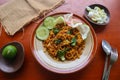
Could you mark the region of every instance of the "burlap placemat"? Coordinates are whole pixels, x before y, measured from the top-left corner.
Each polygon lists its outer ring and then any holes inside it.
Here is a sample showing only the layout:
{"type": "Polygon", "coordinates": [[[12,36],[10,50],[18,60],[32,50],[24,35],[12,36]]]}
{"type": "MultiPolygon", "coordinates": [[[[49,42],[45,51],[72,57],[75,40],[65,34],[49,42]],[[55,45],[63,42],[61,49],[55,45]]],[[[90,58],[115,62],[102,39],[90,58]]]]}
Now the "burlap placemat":
{"type": "Polygon", "coordinates": [[[64,4],[64,0],[12,0],[7,3],[1,6],[0,7],[0,21],[1,23],[8,35],[13,35],[23,27],[27,24],[33,20],[37,19],[37,18],[45,13],[49,12],[49,11],[54,9],[61,5],[63,2],[64,4]]]}

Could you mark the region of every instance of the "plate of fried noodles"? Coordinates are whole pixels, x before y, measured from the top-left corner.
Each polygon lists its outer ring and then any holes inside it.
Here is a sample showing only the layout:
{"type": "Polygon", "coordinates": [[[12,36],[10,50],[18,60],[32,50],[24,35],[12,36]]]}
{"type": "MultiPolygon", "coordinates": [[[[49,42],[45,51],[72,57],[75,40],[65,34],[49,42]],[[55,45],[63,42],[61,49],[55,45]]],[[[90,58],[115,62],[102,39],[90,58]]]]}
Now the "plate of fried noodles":
{"type": "Polygon", "coordinates": [[[48,70],[53,72],[63,74],[72,73],[80,70],[87,66],[92,60],[94,58],[97,46],[96,36],[94,31],[92,27],[86,20],[79,16],[75,14],[71,13],[61,12],[62,13],[57,13],[50,15],[49,15],[42,20],[41,21],[39,25],[37,26],[32,35],[31,44],[30,42],[31,49],[35,58],[38,62],[41,65],[48,70]]]}

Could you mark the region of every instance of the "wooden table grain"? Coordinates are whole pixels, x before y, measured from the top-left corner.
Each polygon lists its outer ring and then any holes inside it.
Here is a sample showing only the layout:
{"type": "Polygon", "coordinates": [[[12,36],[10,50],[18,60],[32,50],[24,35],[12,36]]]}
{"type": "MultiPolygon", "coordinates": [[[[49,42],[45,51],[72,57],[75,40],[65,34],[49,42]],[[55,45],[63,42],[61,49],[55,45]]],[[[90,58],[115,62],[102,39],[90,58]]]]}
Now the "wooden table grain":
{"type": "MultiPolygon", "coordinates": [[[[94,60],[86,67],[81,71],[76,72],[71,74],[59,74],[51,72],[47,70],[37,63],[37,62],[33,56],[30,47],[30,42],[32,33],[37,26],[39,22],[41,19],[38,20],[38,21],[30,23],[30,24],[24,27],[24,35],[22,31],[20,31],[12,37],[7,35],[2,27],[2,32],[0,36],[0,48],[7,43],[13,41],[18,41],[22,43],[24,47],[25,51],[25,60],[20,70],[14,73],[10,74],[2,73],[4,72],[0,71],[0,80],[101,80],[102,78],[103,71],[105,58],[105,54],[102,49],[101,44],[102,39],[104,39],[108,41],[114,47],[118,49],[119,55],[120,55],[120,16],[120,0],[65,0],[65,3],[60,7],[56,9],[52,12],[49,14],[59,12],[71,12],[83,17],[85,7],[91,4],[98,3],[96,4],[101,4],[105,6],[109,9],[111,17],[110,18],[110,23],[106,26],[98,26],[92,25],[94,29],[97,36],[97,42],[98,44],[96,54],[94,60]]],[[[110,76],[109,80],[120,80],[120,58],[118,58],[118,60],[113,66],[111,70],[110,76]]],[[[5,2],[1,0],[0,2],[2,3],[5,2]]]]}

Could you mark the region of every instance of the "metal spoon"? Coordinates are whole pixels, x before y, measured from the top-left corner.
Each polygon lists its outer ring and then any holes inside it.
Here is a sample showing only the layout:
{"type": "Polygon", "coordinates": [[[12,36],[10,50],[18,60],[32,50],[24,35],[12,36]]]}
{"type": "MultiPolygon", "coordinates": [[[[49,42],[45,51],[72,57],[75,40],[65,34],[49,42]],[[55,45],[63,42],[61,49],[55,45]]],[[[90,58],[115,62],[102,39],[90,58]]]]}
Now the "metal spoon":
{"type": "Polygon", "coordinates": [[[102,40],[102,47],[104,51],[106,54],[105,64],[104,69],[102,80],[106,79],[105,78],[105,76],[107,69],[108,60],[108,56],[109,56],[111,51],[111,47],[109,43],[105,40],[102,40]]]}
{"type": "Polygon", "coordinates": [[[118,57],[118,53],[117,49],[112,48],[111,53],[110,60],[110,64],[108,68],[108,70],[105,75],[105,80],[108,80],[109,78],[110,71],[113,64],[117,61],[118,57]]]}

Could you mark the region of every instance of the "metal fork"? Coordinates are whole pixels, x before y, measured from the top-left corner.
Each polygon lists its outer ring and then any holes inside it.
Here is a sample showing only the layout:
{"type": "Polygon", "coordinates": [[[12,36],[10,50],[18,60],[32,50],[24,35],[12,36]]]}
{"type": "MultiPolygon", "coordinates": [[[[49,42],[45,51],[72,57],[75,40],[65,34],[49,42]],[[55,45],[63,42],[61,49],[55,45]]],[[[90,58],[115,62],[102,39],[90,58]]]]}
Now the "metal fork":
{"type": "Polygon", "coordinates": [[[105,77],[105,80],[108,80],[109,78],[110,71],[113,64],[117,61],[118,57],[118,53],[117,49],[113,48],[112,47],[110,58],[110,64],[108,68],[108,72],[107,70],[105,77]]]}

